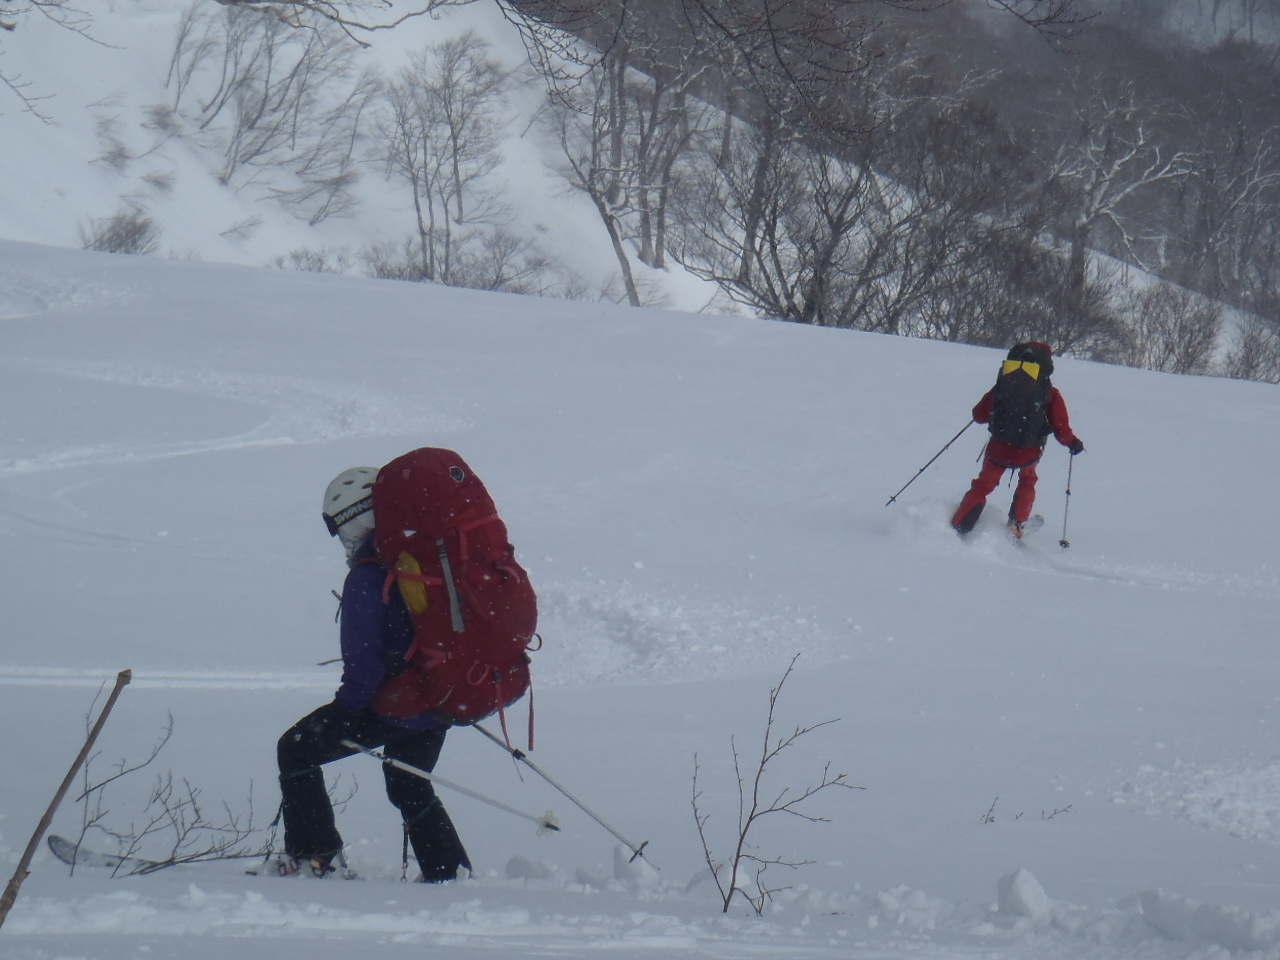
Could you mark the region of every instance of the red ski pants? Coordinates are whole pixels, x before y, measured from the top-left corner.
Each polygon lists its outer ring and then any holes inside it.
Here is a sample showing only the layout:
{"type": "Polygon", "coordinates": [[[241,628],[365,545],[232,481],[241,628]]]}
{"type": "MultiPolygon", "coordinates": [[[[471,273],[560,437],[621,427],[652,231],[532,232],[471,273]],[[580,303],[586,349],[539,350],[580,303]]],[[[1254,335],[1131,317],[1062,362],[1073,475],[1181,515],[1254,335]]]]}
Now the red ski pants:
{"type": "Polygon", "coordinates": [[[1010,511],[1010,517],[1018,523],[1025,523],[1031,515],[1035,497],[1035,488],[1038,477],[1036,467],[1038,460],[1021,467],[1009,467],[985,457],[979,474],[972,482],[952,520],[953,526],[959,527],[963,519],[976,507],[985,503],[988,496],[999,484],[1006,470],[1018,469],[1018,479],[1010,511]]]}

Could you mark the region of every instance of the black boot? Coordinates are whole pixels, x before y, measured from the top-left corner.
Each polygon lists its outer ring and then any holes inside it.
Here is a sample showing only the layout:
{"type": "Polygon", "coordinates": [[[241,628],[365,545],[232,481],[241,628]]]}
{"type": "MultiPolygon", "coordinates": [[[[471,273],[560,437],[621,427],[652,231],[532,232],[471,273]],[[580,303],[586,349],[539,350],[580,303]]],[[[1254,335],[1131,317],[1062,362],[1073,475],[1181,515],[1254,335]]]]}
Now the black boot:
{"type": "Polygon", "coordinates": [[[972,508],[957,522],[953,524],[955,530],[962,538],[973,530],[976,525],[985,506],[985,503],[979,503],[972,508]]]}
{"type": "Polygon", "coordinates": [[[405,825],[412,848],[422,872],[422,881],[432,883],[444,882],[456,879],[460,869],[471,871],[471,863],[454,825],[443,805],[438,801],[405,825]]]}

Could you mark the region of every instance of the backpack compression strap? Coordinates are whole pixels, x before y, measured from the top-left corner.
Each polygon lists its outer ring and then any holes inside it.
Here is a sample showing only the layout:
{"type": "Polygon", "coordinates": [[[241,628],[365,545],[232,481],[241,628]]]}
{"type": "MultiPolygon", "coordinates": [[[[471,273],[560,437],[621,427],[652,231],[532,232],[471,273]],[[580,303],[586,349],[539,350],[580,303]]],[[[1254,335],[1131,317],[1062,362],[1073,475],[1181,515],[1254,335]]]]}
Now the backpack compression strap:
{"type": "Polygon", "coordinates": [[[447,554],[445,541],[440,538],[437,542],[437,549],[443,572],[446,589],[449,597],[451,621],[454,632],[459,633],[463,632],[465,628],[463,621],[461,607],[447,554]]]}

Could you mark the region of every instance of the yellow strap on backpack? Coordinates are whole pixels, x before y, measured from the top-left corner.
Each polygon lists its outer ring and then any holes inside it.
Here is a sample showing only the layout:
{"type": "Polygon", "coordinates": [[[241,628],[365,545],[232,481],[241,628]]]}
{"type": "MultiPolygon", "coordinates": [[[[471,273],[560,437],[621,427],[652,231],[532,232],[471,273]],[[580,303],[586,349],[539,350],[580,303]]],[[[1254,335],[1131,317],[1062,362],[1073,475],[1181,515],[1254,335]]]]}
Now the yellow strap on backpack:
{"type": "Polygon", "coordinates": [[[1021,368],[1023,370],[1034,379],[1038,380],[1041,368],[1040,364],[1032,361],[1004,360],[1002,368],[1002,374],[1009,374],[1021,368]]]}
{"type": "Polygon", "coordinates": [[[414,615],[424,612],[429,605],[425,583],[421,579],[421,567],[417,560],[408,552],[402,552],[396,563],[396,571],[410,576],[396,579],[403,599],[410,613],[414,615]]]}

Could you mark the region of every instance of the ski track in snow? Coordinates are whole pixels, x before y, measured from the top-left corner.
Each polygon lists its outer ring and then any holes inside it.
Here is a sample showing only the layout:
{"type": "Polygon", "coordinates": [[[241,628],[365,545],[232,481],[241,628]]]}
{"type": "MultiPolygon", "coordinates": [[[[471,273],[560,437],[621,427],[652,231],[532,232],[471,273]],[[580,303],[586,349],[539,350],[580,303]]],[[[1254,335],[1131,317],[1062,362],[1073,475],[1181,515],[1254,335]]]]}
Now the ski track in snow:
{"type": "Polygon", "coordinates": [[[994,524],[985,519],[963,542],[954,535],[948,525],[952,505],[939,501],[906,505],[889,524],[886,535],[908,539],[914,544],[944,555],[964,551],[988,563],[1011,566],[1048,575],[1099,581],[1134,587],[1183,592],[1206,592],[1229,597],[1280,597],[1280,566],[1263,565],[1246,574],[1228,570],[1203,570],[1184,565],[1134,564],[1091,555],[1060,546],[1060,530],[1055,534],[1047,521],[1043,528],[1020,543],[1013,543],[1005,533],[1002,524],[994,524]]]}
{"type": "Polygon", "coordinates": [[[77,271],[53,268],[37,269],[28,260],[19,268],[0,266],[0,321],[13,320],[36,316],[55,310],[65,310],[86,307],[100,307],[105,303],[126,304],[142,300],[143,296],[138,290],[111,280],[100,282],[89,281],[77,271]]]}
{"type": "MultiPolygon", "coordinates": [[[[219,671],[162,671],[134,670],[131,686],[144,689],[211,689],[234,690],[333,689],[335,678],[329,675],[319,676],[314,673],[219,671]]],[[[114,677],[116,671],[106,668],[58,668],[6,665],[0,664],[0,686],[49,687],[102,687],[105,677],[114,677]]]]}
{"type": "MultiPolygon", "coordinates": [[[[556,641],[537,653],[538,683],[549,687],[595,683],[668,682],[741,675],[783,664],[799,648],[811,660],[836,657],[835,645],[818,623],[801,616],[762,615],[726,604],[702,604],[650,595],[627,584],[613,588],[600,583],[548,584],[540,590],[540,630],[556,641]]],[[[136,671],[133,685],[144,688],[259,689],[330,689],[337,675],[296,672],[253,672],[212,670],[136,671]]],[[[106,668],[54,668],[0,664],[0,685],[97,687],[114,672],[106,668]]]]}
{"type": "Polygon", "coordinates": [[[540,629],[556,641],[539,655],[539,678],[547,677],[552,683],[573,685],[642,676],[648,682],[676,681],[745,674],[785,663],[796,650],[804,650],[809,663],[836,658],[839,649],[833,637],[814,619],[799,612],[790,615],[762,614],[732,604],[699,602],[649,594],[628,584],[577,583],[548,585],[540,590],[540,629]]]}
{"type": "Polygon", "coordinates": [[[155,389],[161,393],[190,394],[251,405],[262,410],[261,424],[246,433],[198,441],[146,444],[105,444],[41,452],[0,460],[0,477],[92,465],[120,465],[257,447],[325,443],[354,438],[409,434],[448,435],[466,430],[468,421],[437,412],[427,412],[373,391],[334,390],[317,381],[276,376],[249,377],[174,370],[162,367],[126,369],[117,364],[78,364],[50,367],[40,371],[87,381],[155,389]]]}

